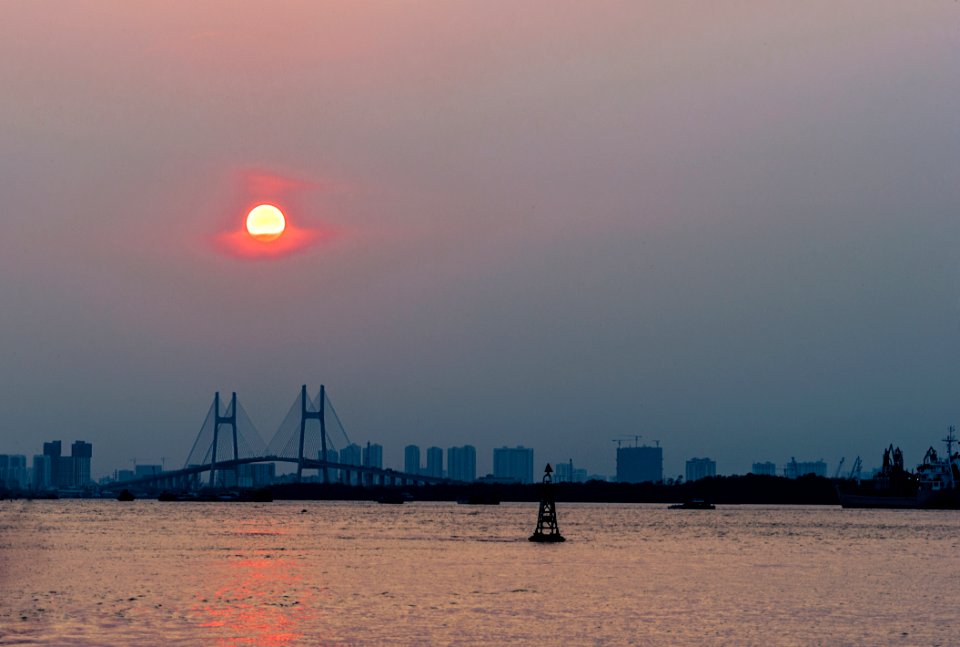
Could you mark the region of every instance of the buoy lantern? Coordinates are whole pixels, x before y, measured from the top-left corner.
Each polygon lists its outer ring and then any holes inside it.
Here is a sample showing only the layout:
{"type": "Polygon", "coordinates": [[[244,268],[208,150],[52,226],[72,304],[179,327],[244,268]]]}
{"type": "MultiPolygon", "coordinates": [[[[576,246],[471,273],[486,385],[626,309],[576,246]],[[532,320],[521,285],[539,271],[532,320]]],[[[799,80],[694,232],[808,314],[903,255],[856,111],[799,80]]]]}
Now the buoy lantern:
{"type": "Polygon", "coordinates": [[[529,537],[529,541],[547,543],[562,542],[566,540],[560,533],[557,522],[555,499],[552,487],[552,467],[547,463],[541,486],[541,498],[536,529],[533,534],[529,537]]]}

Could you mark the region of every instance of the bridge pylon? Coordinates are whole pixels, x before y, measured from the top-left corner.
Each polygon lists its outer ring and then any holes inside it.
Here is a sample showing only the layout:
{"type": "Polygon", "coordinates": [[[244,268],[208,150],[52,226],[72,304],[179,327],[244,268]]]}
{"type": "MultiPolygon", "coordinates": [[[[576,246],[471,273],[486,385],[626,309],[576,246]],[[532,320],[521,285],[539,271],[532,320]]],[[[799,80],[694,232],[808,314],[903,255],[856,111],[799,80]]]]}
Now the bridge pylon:
{"type": "Polygon", "coordinates": [[[301,386],[301,405],[300,428],[298,452],[297,482],[301,481],[304,461],[304,445],[307,420],[314,419],[319,420],[321,440],[321,453],[324,463],[322,470],[324,483],[329,483],[328,470],[326,465],[327,455],[326,428],[324,411],[326,398],[324,385],[320,386],[319,404],[317,411],[311,411],[308,407],[308,400],[306,385],[301,386]]]}
{"type": "MultiPolygon", "coordinates": [[[[236,392],[232,392],[231,399],[227,409],[223,415],[221,415],[220,397],[220,392],[216,391],[214,401],[214,416],[213,439],[211,455],[209,485],[215,487],[215,480],[217,457],[218,438],[221,425],[229,425],[232,430],[233,460],[236,461],[239,457],[237,430],[237,413],[236,392]]],[[[234,467],[235,473],[239,467],[234,467]]]]}

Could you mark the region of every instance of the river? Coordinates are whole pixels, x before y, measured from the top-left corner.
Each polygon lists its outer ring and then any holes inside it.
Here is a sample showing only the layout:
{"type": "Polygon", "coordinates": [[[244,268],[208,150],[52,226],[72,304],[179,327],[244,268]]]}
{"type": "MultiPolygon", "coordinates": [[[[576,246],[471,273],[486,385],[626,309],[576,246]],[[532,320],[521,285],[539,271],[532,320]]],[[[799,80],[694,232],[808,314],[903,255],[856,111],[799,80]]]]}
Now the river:
{"type": "Polygon", "coordinates": [[[202,503],[120,502],[106,500],[0,501],[0,645],[292,645],[418,644],[803,645],[960,645],[953,602],[960,587],[960,512],[845,510],[835,507],[720,506],[714,511],[675,511],[660,505],[558,504],[558,520],[567,543],[548,545],[527,542],[536,520],[537,504],[482,506],[414,502],[401,505],[347,502],[202,503]]]}

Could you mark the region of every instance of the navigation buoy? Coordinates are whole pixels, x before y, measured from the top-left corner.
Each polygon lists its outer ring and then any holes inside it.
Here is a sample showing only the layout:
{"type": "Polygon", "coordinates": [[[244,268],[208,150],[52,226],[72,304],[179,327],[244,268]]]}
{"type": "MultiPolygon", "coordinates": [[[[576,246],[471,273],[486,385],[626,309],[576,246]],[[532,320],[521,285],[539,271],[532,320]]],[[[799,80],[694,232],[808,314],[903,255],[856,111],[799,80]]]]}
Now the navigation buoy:
{"type": "Polygon", "coordinates": [[[558,528],[554,495],[552,487],[552,467],[547,463],[541,487],[541,498],[536,529],[530,537],[528,541],[549,543],[565,541],[558,528]]]}

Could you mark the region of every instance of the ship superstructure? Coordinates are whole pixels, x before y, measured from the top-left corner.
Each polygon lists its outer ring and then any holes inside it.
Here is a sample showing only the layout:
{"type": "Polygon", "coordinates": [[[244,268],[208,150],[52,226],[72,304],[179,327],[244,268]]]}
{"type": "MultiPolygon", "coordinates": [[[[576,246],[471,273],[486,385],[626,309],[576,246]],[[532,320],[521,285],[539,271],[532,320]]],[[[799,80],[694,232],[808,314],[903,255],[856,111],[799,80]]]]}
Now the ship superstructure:
{"type": "Polygon", "coordinates": [[[913,473],[905,470],[901,449],[891,446],[884,450],[883,463],[880,471],[874,478],[838,484],[837,490],[841,505],[845,508],[899,508],[960,509],[960,452],[953,450],[958,440],[952,425],[943,441],[946,445],[946,455],[941,455],[931,446],[927,451],[923,460],[913,473]]]}

